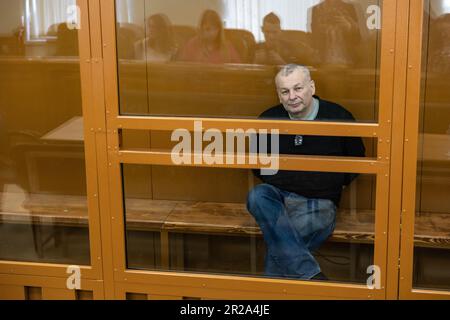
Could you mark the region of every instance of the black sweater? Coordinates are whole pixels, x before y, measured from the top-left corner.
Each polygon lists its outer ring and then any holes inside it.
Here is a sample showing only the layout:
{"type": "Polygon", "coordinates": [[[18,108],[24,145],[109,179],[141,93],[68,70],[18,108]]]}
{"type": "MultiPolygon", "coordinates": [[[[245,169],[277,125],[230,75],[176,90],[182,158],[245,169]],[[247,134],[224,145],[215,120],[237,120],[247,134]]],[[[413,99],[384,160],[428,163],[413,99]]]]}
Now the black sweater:
{"type": "MultiPolygon", "coordinates": [[[[327,199],[332,200],[338,207],[340,200],[341,194],[343,186],[349,185],[358,174],[321,172],[287,171],[280,170],[277,174],[265,176],[260,174],[260,170],[254,170],[255,175],[260,178],[263,182],[273,185],[283,190],[296,193],[302,196],[309,198],[327,199]]],[[[280,135],[279,146],[280,155],[307,155],[365,157],[365,149],[361,138],[347,137],[307,136],[303,136],[303,143],[299,146],[295,145],[295,135],[280,135]]],[[[351,113],[338,104],[322,100],[318,97],[314,97],[320,101],[318,116],[315,121],[325,121],[354,122],[355,120],[351,113]]],[[[269,109],[260,115],[261,119],[291,120],[288,113],[281,104],[269,109]]]]}

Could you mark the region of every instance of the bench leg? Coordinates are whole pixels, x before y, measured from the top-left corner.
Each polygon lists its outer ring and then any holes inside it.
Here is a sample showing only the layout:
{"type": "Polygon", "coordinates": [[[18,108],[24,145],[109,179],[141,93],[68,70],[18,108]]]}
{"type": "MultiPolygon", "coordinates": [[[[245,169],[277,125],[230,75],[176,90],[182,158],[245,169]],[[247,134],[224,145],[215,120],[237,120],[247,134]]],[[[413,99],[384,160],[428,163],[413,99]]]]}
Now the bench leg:
{"type": "Polygon", "coordinates": [[[184,270],[184,234],[180,233],[174,233],[172,239],[173,239],[173,243],[171,243],[170,250],[170,260],[172,265],[172,269],[181,271],[184,270]]]}
{"type": "Polygon", "coordinates": [[[68,259],[69,255],[68,248],[68,244],[70,240],[66,239],[66,235],[70,232],[70,229],[66,229],[62,230],[62,228],[57,226],[54,226],[53,234],[54,240],[54,244],[55,248],[59,248],[61,256],[68,259]]]}
{"type": "Polygon", "coordinates": [[[257,272],[257,260],[256,256],[257,246],[256,236],[252,236],[254,235],[250,236],[250,260],[251,264],[250,269],[252,274],[256,274],[257,272]]]}
{"type": "Polygon", "coordinates": [[[33,235],[34,247],[36,252],[38,256],[38,258],[42,259],[44,255],[43,252],[43,248],[42,231],[40,226],[32,222],[31,226],[33,235]]]}
{"type": "Polygon", "coordinates": [[[359,262],[359,257],[360,245],[356,243],[351,243],[353,244],[350,244],[350,270],[350,276],[352,281],[356,281],[357,279],[357,273],[359,262]]]}
{"type": "Polygon", "coordinates": [[[161,230],[160,237],[161,237],[160,241],[161,247],[161,265],[162,269],[167,270],[169,270],[170,265],[169,262],[170,261],[169,256],[170,258],[169,251],[169,235],[168,231],[164,230],[161,230]]]}

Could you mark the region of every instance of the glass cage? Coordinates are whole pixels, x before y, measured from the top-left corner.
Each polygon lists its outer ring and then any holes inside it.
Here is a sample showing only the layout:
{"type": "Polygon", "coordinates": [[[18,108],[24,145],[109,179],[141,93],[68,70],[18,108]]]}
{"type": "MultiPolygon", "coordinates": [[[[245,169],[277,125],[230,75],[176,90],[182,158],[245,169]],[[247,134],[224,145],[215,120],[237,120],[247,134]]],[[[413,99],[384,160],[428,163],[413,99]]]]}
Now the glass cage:
{"type": "Polygon", "coordinates": [[[450,298],[450,233],[449,212],[450,98],[446,85],[450,70],[450,7],[445,0],[348,0],[270,1],[244,0],[183,1],[167,0],[40,0],[0,1],[0,299],[225,299],[343,298],[374,299],[450,298]],[[68,287],[67,276],[79,274],[82,282],[68,287]]]}

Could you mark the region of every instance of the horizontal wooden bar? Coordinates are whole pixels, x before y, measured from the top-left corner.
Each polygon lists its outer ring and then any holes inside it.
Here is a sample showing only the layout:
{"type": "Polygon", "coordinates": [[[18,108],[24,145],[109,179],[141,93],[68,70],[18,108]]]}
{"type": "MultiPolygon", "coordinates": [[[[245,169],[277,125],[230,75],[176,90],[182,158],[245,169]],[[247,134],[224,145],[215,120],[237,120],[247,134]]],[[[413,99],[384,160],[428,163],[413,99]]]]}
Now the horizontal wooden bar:
{"type": "MultiPolygon", "coordinates": [[[[75,294],[75,290],[71,290],[67,288],[67,279],[69,274],[57,277],[53,276],[46,276],[41,274],[31,275],[7,274],[0,274],[0,285],[14,285],[22,287],[22,291],[26,289],[23,287],[35,287],[42,288],[43,290],[52,288],[57,289],[62,289],[75,294]]],[[[94,280],[88,279],[82,275],[81,280],[81,290],[92,291],[95,300],[104,300],[103,284],[103,280],[94,280]]],[[[57,299],[62,299],[65,297],[61,296],[57,299]]]]}
{"type": "MultiPolygon", "coordinates": [[[[279,170],[292,170],[311,171],[334,172],[352,173],[375,174],[388,170],[388,163],[376,160],[375,158],[339,157],[305,156],[297,156],[285,155],[279,157],[279,170]]],[[[112,154],[111,160],[126,164],[139,164],[154,165],[177,166],[172,159],[172,155],[170,151],[146,151],[124,150],[112,154]]],[[[208,167],[238,169],[268,169],[269,165],[262,164],[259,160],[251,162],[251,158],[249,154],[242,155],[243,161],[238,164],[235,156],[233,163],[227,163],[224,155],[223,159],[223,163],[208,164],[203,161],[196,164],[194,160],[196,156],[202,156],[198,153],[190,153],[185,156],[192,160],[188,163],[184,163],[178,166],[191,167],[208,167]]]]}
{"type": "MultiPolygon", "coordinates": [[[[65,264],[31,262],[7,261],[0,261],[0,274],[23,275],[37,276],[60,277],[68,277],[67,268],[71,265],[65,264]]],[[[81,273],[83,278],[88,279],[96,280],[100,278],[96,271],[92,266],[80,266],[81,273]]]]}
{"type": "Polygon", "coordinates": [[[450,291],[444,291],[445,289],[440,290],[436,289],[435,290],[429,289],[430,290],[420,289],[413,289],[411,292],[406,294],[404,298],[408,299],[421,300],[449,300],[450,298],[450,291]]]}
{"type": "MultiPolygon", "coordinates": [[[[125,270],[125,271],[115,271],[116,280],[123,283],[138,284],[144,288],[148,285],[174,292],[186,288],[206,290],[233,291],[240,295],[235,298],[244,299],[245,295],[255,297],[255,293],[264,294],[270,294],[279,299],[285,299],[291,296],[302,295],[314,299],[334,298],[339,299],[383,299],[384,290],[371,290],[364,284],[355,284],[324,282],[302,281],[297,281],[282,279],[255,278],[251,277],[201,274],[180,273],[172,272],[171,273],[154,271],[125,270]],[[237,292],[236,287],[243,288],[237,292]]],[[[208,293],[202,292],[203,295],[208,293]]]]}
{"type": "Polygon", "coordinates": [[[194,123],[201,120],[203,130],[213,129],[217,129],[225,133],[227,129],[241,129],[246,130],[250,129],[261,130],[265,129],[267,130],[278,129],[280,134],[299,134],[325,136],[375,137],[382,136],[379,124],[375,123],[341,122],[298,121],[272,120],[246,119],[195,118],[183,117],[174,117],[120,116],[114,119],[110,119],[108,126],[111,130],[118,129],[149,130],[162,131],[172,131],[178,129],[186,129],[190,131],[194,131],[194,123]]]}

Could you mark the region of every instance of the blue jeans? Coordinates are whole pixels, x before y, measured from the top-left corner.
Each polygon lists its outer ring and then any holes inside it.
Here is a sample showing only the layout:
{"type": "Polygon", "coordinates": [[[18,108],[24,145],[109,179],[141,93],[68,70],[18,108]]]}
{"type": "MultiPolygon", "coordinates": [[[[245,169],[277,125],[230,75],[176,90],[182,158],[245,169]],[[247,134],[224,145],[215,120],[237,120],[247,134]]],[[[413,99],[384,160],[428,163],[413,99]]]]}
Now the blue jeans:
{"type": "Polygon", "coordinates": [[[250,191],[247,201],[247,208],[254,217],[262,231],[267,249],[265,261],[265,273],[269,276],[277,276],[304,279],[310,279],[321,272],[320,266],[311,253],[319,248],[333,232],[335,227],[336,207],[331,200],[319,199],[309,199],[296,194],[282,190],[268,184],[260,184],[250,191]]]}

